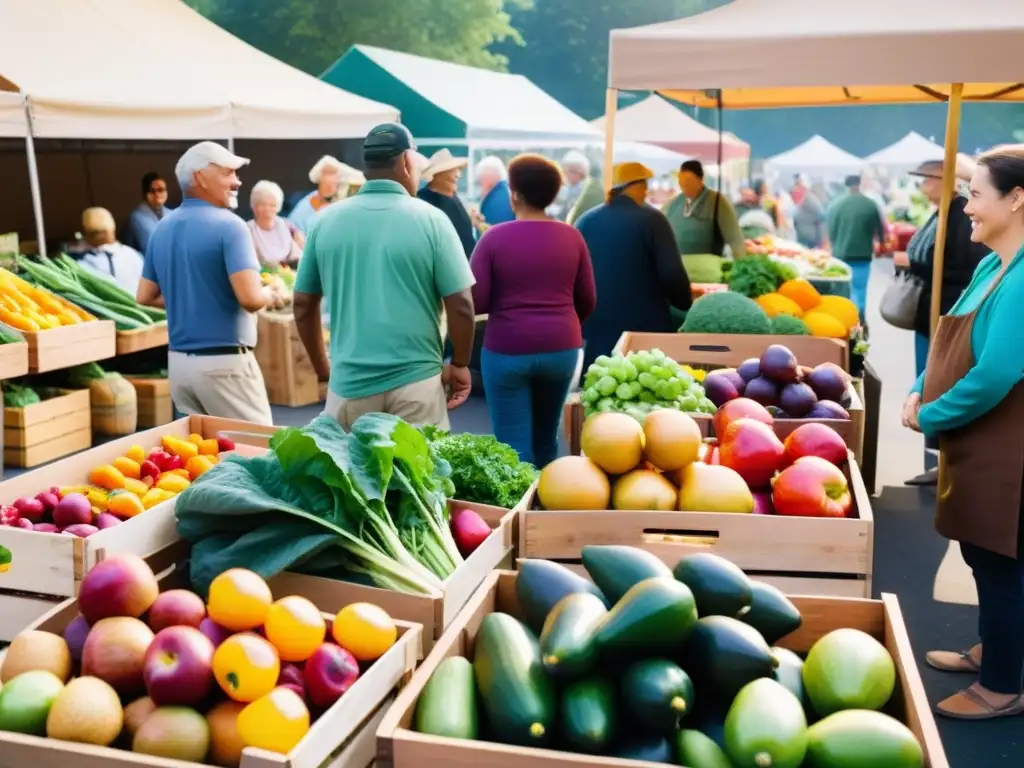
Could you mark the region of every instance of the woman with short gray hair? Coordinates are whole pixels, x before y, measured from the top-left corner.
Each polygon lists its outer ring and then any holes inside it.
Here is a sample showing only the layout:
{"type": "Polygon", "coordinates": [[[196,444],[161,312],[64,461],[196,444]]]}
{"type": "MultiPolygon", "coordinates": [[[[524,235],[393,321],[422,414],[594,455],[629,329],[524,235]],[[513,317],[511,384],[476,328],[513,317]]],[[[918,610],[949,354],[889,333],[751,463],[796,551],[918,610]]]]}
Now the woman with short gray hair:
{"type": "Polygon", "coordinates": [[[262,180],[253,186],[250,196],[250,205],[254,217],[248,223],[260,263],[264,266],[294,265],[299,261],[304,243],[304,236],[292,223],[279,216],[283,204],[284,194],[280,186],[271,181],[262,180]]]}

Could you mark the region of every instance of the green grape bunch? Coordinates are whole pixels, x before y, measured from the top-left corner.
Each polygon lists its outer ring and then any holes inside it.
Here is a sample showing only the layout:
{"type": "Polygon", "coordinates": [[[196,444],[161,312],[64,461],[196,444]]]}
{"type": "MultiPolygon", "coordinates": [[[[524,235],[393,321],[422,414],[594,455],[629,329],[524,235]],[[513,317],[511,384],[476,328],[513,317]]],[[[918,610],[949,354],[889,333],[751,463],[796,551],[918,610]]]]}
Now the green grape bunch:
{"type": "Polygon", "coordinates": [[[672,408],[686,412],[714,414],[716,407],[705,395],[703,387],[676,362],[668,357],[659,348],[647,351],[630,352],[625,356],[599,356],[589,368],[584,376],[582,397],[586,416],[601,412],[615,411],[624,413],[642,422],[648,413],[659,408],[672,408]]]}

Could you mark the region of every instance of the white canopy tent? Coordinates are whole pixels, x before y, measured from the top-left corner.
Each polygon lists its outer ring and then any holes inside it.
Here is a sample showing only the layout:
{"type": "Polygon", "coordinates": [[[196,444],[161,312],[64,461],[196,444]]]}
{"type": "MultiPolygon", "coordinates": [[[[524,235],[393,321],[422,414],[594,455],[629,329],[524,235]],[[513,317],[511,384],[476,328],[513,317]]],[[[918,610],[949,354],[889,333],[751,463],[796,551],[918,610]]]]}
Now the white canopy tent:
{"type": "Polygon", "coordinates": [[[869,164],[897,171],[910,171],[924,162],[936,160],[941,161],[944,155],[944,147],[915,132],[910,132],[906,136],[894,143],[868,156],[866,160],[869,164]]]}
{"type": "Polygon", "coordinates": [[[833,144],[818,134],[797,146],[766,160],[766,167],[773,173],[781,175],[803,173],[816,177],[835,178],[860,171],[864,165],[863,160],[833,144]]]}

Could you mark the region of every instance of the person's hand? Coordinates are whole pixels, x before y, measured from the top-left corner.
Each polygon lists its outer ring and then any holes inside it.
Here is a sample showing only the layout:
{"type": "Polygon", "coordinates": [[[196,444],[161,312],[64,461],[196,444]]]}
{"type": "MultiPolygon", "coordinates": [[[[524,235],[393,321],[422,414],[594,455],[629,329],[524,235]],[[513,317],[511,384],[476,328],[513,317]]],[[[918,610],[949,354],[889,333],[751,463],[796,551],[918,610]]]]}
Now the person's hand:
{"type": "Polygon", "coordinates": [[[907,252],[903,251],[892,251],[893,265],[899,268],[905,268],[909,267],[909,260],[907,252]]]}
{"type": "Polygon", "coordinates": [[[920,431],[920,427],[918,421],[918,413],[921,403],[921,395],[915,392],[908,397],[903,406],[902,413],[902,425],[915,431],[920,431]]]}
{"type": "Polygon", "coordinates": [[[451,410],[461,406],[468,398],[472,388],[472,377],[468,367],[446,364],[442,373],[442,381],[447,397],[447,408],[451,410]]]}

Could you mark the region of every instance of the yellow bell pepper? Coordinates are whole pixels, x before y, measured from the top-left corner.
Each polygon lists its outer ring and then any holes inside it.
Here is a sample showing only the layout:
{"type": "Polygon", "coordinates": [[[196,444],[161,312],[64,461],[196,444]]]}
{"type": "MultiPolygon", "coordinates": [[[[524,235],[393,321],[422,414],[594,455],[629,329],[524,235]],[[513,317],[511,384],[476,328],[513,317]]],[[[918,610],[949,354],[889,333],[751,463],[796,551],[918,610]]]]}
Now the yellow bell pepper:
{"type": "Polygon", "coordinates": [[[144,509],[149,509],[175,496],[175,493],[158,488],[151,488],[143,495],[141,499],[144,509]]]}
{"type": "Polygon", "coordinates": [[[144,449],[139,445],[132,445],[125,454],[125,457],[137,462],[140,466],[146,459],[147,455],[144,449]]]}
{"type": "Polygon", "coordinates": [[[185,461],[194,456],[198,455],[199,449],[197,445],[187,440],[183,440],[172,436],[164,436],[162,439],[162,446],[167,452],[180,457],[185,461]]]}
{"type": "Polygon", "coordinates": [[[215,465],[210,456],[204,455],[200,455],[191,458],[187,461],[185,469],[193,479],[197,478],[212,468],[215,465]]]}
{"type": "Polygon", "coordinates": [[[109,491],[124,488],[125,484],[125,476],[121,470],[111,464],[106,464],[94,468],[89,475],[89,482],[93,485],[109,491]]]}
{"type": "Polygon", "coordinates": [[[187,440],[197,446],[200,446],[204,438],[199,434],[195,433],[190,433],[187,440]]]}
{"type": "Polygon", "coordinates": [[[156,486],[157,489],[170,492],[174,494],[180,493],[190,486],[190,481],[175,472],[167,472],[162,475],[156,486]]]}
{"type": "Polygon", "coordinates": [[[144,496],[150,489],[149,485],[139,479],[130,478],[126,478],[124,491],[125,490],[140,497],[144,496]]]}
{"type": "Polygon", "coordinates": [[[85,494],[91,505],[102,512],[107,511],[109,500],[107,492],[101,488],[89,487],[85,494]]]}
{"type": "Polygon", "coordinates": [[[198,445],[200,455],[216,457],[219,453],[219,445],[216,438],[211,438],[207,439],[203,439],[198,445]]]}
{"type": "Polygon", "coordinates": [[[246,706],[238,715],[237,726],[239,735],[245,745],[281,754],[287,754],[293,750],[310,730],[310,714],[302,699],[291,689],[277,688],[246,706]]]}

